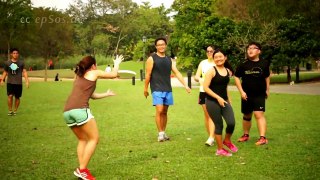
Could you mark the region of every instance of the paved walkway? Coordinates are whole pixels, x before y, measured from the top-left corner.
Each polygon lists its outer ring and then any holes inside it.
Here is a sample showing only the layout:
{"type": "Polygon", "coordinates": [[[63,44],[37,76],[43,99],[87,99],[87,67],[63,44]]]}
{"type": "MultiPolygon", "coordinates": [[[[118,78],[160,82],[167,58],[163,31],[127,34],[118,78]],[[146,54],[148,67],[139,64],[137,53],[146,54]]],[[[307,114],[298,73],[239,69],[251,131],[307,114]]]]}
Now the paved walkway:
{"type": "MultiPolygon", "coordinates": [[[[286,84],[281,84],[271,85],[270,88],[270,92],[273,93],[278,93],[293,94],[297,94],[316,95],[320,95],[320,81],[317,82],[303,83],[301,83],[292,85],[286,84]]],[[[181,83],[175,78],[171,78],[172,86],[177,87],[182,87],[181,83]]],[[[192,78],[192,88],[194,89],[198,88],[198,86],[199,84],[193,80],[193,76],[192,78]]],[[[233,91],[237,91],[237,90],[236,86],[229,86],[229,90],[233,91]]],[[[187,82],[187,78],[185,78],[186,83],[187,82]]]]}

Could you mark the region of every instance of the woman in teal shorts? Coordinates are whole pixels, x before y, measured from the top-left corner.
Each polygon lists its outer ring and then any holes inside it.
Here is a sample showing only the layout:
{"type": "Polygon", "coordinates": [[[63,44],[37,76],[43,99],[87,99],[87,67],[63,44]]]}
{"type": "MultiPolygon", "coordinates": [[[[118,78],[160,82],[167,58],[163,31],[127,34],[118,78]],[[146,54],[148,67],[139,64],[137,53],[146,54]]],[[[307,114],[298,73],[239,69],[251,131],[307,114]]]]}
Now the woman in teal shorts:
{"type": "Polygon", "coordinates": [[[86,56],[78,63],[75,71],[76,77],[74,82],[72,91],[68,98],[64,108],[64,118],[67,124],[71,129],[78,139],[77,152],[79,163],[79,167],[74,171],[74,175],[82,179],[89,180],[93,180],[95,179],[87,168],[87,166],[96,148],[99,139],[99,135],[97,125],[93,115],[91,113],[89,106],[89,99],[99,99],[115,95],[112,91],[108,90],[107,92],[103,93],[95,93],[96,84],[97,78],[113,78],[117,77],[118,73],[119,66],[123,59],[121,55],[116,57],[114,61],[114,67],[112,72],[107,72],[97,69],[96,64],[96,60],[91,56],[86,56]]]}

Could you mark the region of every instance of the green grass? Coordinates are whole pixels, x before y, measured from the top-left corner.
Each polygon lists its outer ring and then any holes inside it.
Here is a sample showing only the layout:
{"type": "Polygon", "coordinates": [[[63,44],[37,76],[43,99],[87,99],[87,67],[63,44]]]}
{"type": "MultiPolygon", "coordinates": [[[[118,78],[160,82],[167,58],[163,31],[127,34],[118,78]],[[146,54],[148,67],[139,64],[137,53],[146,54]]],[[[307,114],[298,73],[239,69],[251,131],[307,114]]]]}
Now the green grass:
{"type": "MultiPolygon", "coordinates": [[[[193,89],[192,94],[187,94],[183,88],[173,88],[175,105],[169,108],[169,118],[167,132],[172,140],[168,142],[158,143],[156,126],[154,120],[155,108],[151,105],[152,101],[150,97],[146,100],[143,96],[143,82],[137,81],[136,86],[132,86],[130,80],[98,80],[97,91],[101,92],[110,88],[116,92],[117,96],[100,100],[90,101],[90,105],[98,124],[100,136],[100,142],[89,165],[92,172],[98,179],[202,179],[317,179],[320,175],[319,126],[318,120],[320,116],[319,106],[320,96],[304,95],[271,94],[267,102],[267,112],[268,132],[269,144],[258,148],[254,144],[258,136],[255,120],[253,124],[250,141],[246,143],[236,143],[240,151],[231,157],[218,157],[214,155],[217,146],[209,147],[204,146],[207,135],[205,130],[202,109],[197,105],[198,89],[193,89]]],[[[72,173],[77,166],[76,151],[76,138],[66,125],[62,116],[63,106],[72,86],[72,81],[63,81],[61,82],[31,82],[30,89],[24,89],[18,116],[12,117],[7,116],[5,87],[0,88],[1,107],[0,112],[1,127],[0,135],[2,144],[0,150],[0,172],[3,179],[76,179],[72,173]]],[[[242,134],[239,92],[231,92],[235,114],[237,122],[233,138],[234,142],[242,134]]]]}

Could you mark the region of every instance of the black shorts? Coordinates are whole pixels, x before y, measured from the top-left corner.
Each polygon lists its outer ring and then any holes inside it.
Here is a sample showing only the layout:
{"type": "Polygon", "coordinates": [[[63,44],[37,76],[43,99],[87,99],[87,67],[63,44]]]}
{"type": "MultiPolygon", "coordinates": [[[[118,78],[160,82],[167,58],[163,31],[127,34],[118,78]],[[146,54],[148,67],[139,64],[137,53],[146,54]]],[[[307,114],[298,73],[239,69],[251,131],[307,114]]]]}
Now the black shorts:
{"type": "Polygon", "coordinates": [[[244,114],[249,114],[253,112],[254,111],[261,111],[265,112],[265,96],[262,96],[258,97],[248,97],[247,101],[246,101],[242,99],[241,102],[241,112],[244,114]]]}
{"type": "Polygon", "coordinates": [[[22,95],[22,84],[13,84],[7,83],[7,93],[8,97],[10,95],[14,95],[15,97],[15,98],[19,99],[22,95]]]}
{"type": "Polygon", "coordinates": [[[206,94],[205,92],[201,92],[200,91],[199,96],[198,104],[202,105],[205,104],[206,94]]]}

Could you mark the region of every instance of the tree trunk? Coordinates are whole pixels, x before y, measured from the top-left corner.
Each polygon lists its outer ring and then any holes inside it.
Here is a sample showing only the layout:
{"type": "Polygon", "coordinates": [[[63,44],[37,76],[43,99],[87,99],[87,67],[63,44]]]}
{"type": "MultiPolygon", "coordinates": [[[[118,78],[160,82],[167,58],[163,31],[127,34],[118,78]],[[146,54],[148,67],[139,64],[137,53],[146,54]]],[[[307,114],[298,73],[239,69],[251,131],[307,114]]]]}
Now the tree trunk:
{"type": "Polygon", "coordinates": [[[295,83],[299,83],[300,79],[299,81],[299,72],[300,68],[299,70],[299,65],[297,65],[295,70],[296,72],[296,79],[295,83]]]}
{"type": "Polygon", "coordinates": [[[7,48],[8,54],[8,60],[10,60],[10,50],[11,46],[10,48],[10,43],[11,42],[7,41],[7,46],[8,50],[7,48]]]}
{"type": "Polygon", "coordinates": [[[291,68],[292,67],[288,66],[287,71],[287,82],[290,83],[292,79],[291,76],[290,71],[291,73],[291,68]]]}

